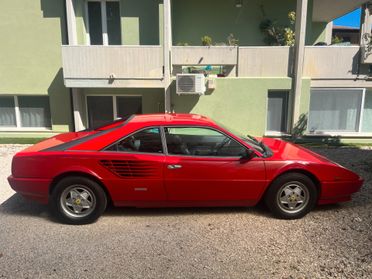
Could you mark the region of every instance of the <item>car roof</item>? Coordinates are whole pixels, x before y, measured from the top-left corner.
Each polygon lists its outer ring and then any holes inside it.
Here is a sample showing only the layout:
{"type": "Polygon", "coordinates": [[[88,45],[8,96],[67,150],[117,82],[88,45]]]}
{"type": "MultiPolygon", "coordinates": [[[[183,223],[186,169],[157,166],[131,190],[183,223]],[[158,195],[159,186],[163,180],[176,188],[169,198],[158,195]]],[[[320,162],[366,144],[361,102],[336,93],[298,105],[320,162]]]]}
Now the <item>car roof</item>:
{"type": "Polygon", "coordinates": [[[131,123],[136,123],[146,125],[184,125],[188,124],[188,125],[192,124],[197,125],[217,125],[208,117],[196,114],[179,114],[173,113],[171,114],[149,114],[135,115],[128,121],[131,123]]]}

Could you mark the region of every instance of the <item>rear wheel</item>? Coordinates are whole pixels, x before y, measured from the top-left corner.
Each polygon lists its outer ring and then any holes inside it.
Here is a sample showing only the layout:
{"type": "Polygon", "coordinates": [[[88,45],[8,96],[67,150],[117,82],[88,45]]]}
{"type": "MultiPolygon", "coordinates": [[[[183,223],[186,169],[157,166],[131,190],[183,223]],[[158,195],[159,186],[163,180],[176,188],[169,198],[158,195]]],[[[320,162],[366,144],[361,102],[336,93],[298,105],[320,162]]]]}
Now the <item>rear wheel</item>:
{"type": "Polygon", "coordinates": [[[92,223],[98,219],[101,216],[105,209],[107,204],[107,198],[105,193],[101,186],[93,180],[83,177],[73,176],[75,177],[67,177],[59,181],[54,188],[50,198],[50,206],[52,211],[57,218],[64,223],[80,225],[81,224],[87,224],[92,223]]]}
{"type": "Polygon", "coordinates": [[[274,216],[284,219],[297,219],[304,216],[313,209],[316,204],[318,195],[316,187],[313,181],[305,175],[298,173],[288,173],[281,176],[274,181],[266,193],[265,200],[266,204],[270,209],[274,216]]]}

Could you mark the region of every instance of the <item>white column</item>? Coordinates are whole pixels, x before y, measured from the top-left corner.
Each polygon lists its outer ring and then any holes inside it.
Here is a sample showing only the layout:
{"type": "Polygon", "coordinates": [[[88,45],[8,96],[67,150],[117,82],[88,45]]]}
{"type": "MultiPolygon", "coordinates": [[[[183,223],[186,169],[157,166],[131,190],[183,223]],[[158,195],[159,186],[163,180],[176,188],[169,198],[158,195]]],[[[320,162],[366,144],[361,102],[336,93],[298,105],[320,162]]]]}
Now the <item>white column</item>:
{"type": "Polygon", "coordinates": [[[77,45],[77,41],[76,24],[76,19],[75,12],[73,4],[73,0],[66,0],[66,14],[67,28],[69,45],[77,45]]]}
{"type": "Polygon", "coordinates": [[[327,24],[326,29],[325,42],[329,45],[331,45],[332,41],[333,25],[333,21],[332,21],[327,24]]]}
{"type": "Polygon", "coordinates": [[[72,88],[72,96],[73,114],[75,131],[80,131],[85,129],[86,128],[83,123],[82,120],[81,114],[83,107],[81,103],[81,95],[80,97],[81,92],[78,91],[80,90],[76,88],[72,88]]]}
{"type": "Polygon", "coordinates": [[[164,89],[165,87],[164,98],[165,112],[170,114],[171,110],[171,92],[170,88],[171,78],[171,57],[172,37],[171,14],[171,0],[164,0],[163,3],[163,42],[164,67],[164,89]]]}
{"type": "Polygon", "coordinates": [[[296,36],[294,49],[295,51],[294,72],[292,89],[293,93],[293,110],[292,127],[294,127],[299,119],[300,115],[300,106],[302,87],[303,68],[304,62],[305,43],[306,37],[307,18],[308,8],[308,0],[297,0],[296,18],[295,35],[296,36]]]}
{"type": "Polygon", "coordinates": [[[362,6],[361,24],[360,29],[361,30],[360,35],[361,36],[360,43],[362,45],[364,45],[365,42],[364,37],[365,34],[371,34],[372,24],[372,16],[370,8],[370,4],[366,4],[362,6]]]}

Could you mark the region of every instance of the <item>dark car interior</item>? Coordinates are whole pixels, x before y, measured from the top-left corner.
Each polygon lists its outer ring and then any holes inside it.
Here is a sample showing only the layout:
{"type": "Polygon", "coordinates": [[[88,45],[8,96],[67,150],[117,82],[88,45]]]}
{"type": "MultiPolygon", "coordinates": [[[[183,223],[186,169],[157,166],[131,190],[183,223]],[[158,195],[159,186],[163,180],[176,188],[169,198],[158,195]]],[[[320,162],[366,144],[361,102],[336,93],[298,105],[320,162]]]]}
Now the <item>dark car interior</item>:
{"type": "Polygon", "coordinates": [[[244,155],[246,149],[236,141],[228,137],[221,134],[219,135],[203,135],[181,134],[174,134],[168,132],[167,128],[165,128],[165,132],[168,152],[169,154],[182,155],[205,156],[219,156],[223,157],[232,156],[234,157],[237,156],[239,157],[244,155]]]}
{"type": "MultiPolygon", "coordinates": [[[[203,135],[179,133],[170,133],[167,127],[165,130],[165,134],[167,145],[168,153],[174,155],[205,156],[240,157],[244,155],[247,149],[233,139],[222,134],[217,133],[212,135],[203,135]]],[[[141,131],[122,140],[116,144],[106,149],[112,151],[131,152],[158,153],[163,153],[161,137],[158,127],[145,130],[141,131]]]]}

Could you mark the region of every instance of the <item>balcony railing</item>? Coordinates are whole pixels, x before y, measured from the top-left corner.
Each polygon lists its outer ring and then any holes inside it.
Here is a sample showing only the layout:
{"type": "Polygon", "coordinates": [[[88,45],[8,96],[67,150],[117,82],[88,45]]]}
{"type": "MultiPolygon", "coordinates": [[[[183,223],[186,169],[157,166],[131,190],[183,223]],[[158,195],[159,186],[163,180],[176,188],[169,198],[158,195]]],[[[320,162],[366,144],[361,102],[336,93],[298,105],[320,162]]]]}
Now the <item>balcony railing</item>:
{"type": "Polygon", "coordinates": [[[320,47],[305,47],[304,75],[313,79],[355,79],[359,75],[364,73],[364,69],[359,67],[360,55],[360,46],[334,46],[324,47],[318,46],[320,47]]]}
{"type": "Polygon", "coordinates": [[[62,46],[62,51],[63,69],[66,86],[77,87],[95,87],[99,86],[110,87],[120,87],[123,85],[135,85],[140,79],[143,85],[147,83],[160,88],[163,77],[163,51],[161,46],[62,46]]]}
{"type": "MultiPolygon", "coordinates": [[[[62,46],[64,79],[67,87],[164,87],[163,64],[164,66],[163,51],[162,46],[62,46]]],[[[291,77],[293,65],[293,49],[289,47],[224,47],[174,46],[172,50],[172,63],[175,68],[182,66],[213,65],[225,65],[235,69],[238,77],[291,77]]],[[[368,75],[368,66],[360,63],[361,56],[360,47],[356,46],[342,46],[316,47],[310,46],[305,48],[304,76],[316,80],[354,80],[368,75]]]]}
{"type": "Polygon", "coordinates": [[[244,77],[286,77],[291,76],[293,61],[293,50],[289,47],[239,47],[238,75],[244,77]]]}

